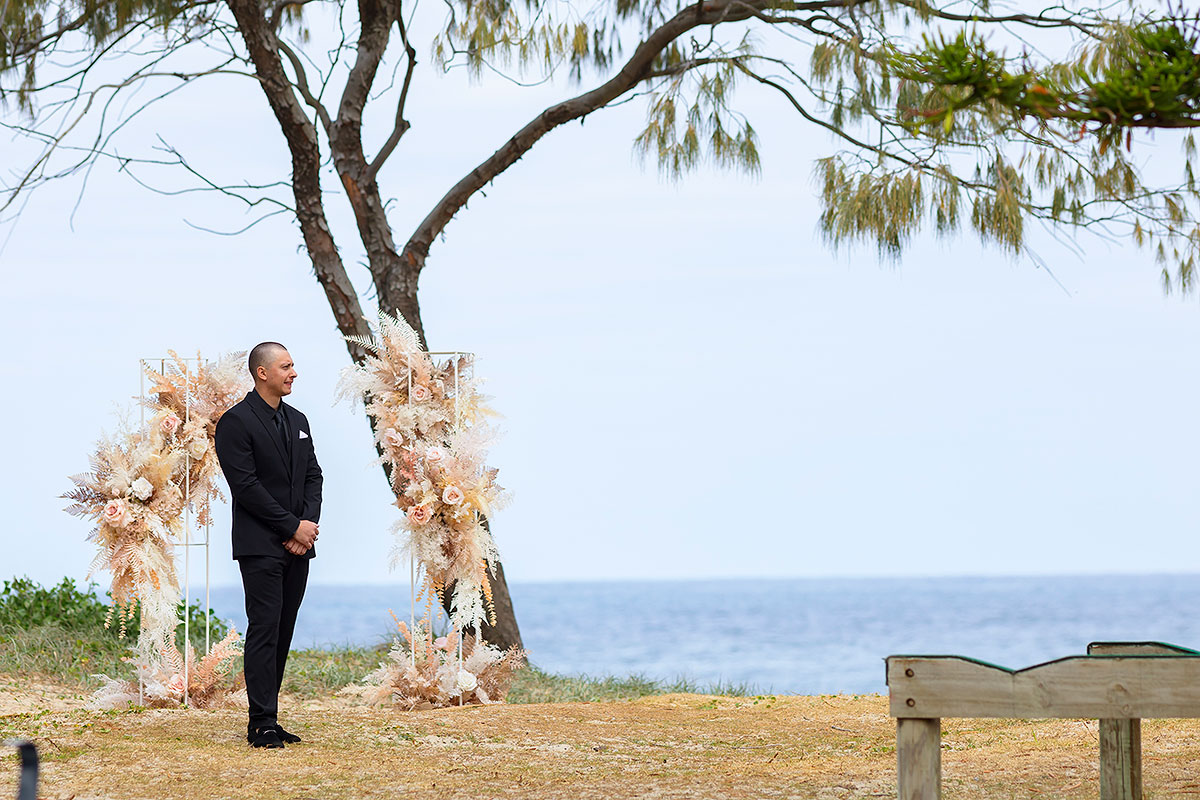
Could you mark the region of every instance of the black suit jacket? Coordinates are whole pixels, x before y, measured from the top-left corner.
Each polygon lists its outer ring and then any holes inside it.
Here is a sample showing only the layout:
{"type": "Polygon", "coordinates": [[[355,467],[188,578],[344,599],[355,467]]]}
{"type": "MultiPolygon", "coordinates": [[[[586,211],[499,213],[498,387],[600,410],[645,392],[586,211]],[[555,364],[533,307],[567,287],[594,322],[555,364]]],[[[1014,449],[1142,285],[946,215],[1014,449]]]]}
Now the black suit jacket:
{"type": "MultiPolygon", "coordinates": [[[[301,520],[319,522],[323,477],[315,455],[309,423],[304,414],[282,402],[281,406],[287,421],[292,444],[290,460],[272,420],[274,410],[254,390],[220,417],[215,434],[216,453],[232,494],[232,537],[234,558],[269,555],[289,555],[283,544],[294,535],[301,520]]],[[[314,547],[306,555],[307,559],[316,556],[314,547]]]]}

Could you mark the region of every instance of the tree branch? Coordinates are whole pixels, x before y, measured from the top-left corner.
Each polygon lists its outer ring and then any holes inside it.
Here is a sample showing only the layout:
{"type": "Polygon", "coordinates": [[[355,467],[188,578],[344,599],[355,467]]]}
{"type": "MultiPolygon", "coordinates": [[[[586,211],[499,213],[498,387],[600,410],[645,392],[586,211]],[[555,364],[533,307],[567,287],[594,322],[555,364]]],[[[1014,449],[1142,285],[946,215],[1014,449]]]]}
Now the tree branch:
{"type": "MultiPolygon", "coordinates": [[[[749,19],[758,11],[780,6],[772,0],[702,0],[695,5],[689,5],[647,36],[615,76],[595,89],[547,108],[510,138],[502,147],[463,178],[443,196],[412,234],[404,249],[404,258],[417,269],[422,268],[433,241],[473,195],[518,160],[549,132],[567,122],[581,118],[607,105],[645,80],[651,73],[655,59],[676,39],[694,28],[749,19]]],[[[830,0],[819,2],[791,4],[787,5],[820,8],[843,5],[843,0],[830,0]]]]}
{"type": "Polygon", "coordinates": [[[281,38],[277,37],[279,50],[288,60],[292,66],[296,77],[294,84],[303,99],[315,112],[327,135],[331,133],[332,123],[328,111],[317,97],[313,95],[308,83],[306,72],[300,60],[290,46],[281,38]]]}
{"type": "MultiPolygon", "coordinates": [[[[323,206],[320,173],[321,160],[316,131],[297,98],[282,63],[278,38],[263,15],[258,0],[226,0],[236,19],[264,93],[286,140],[292,157],[292,184],[296,207],[296,215],[317,278],[324,291],[340,331],[345,335],[369,335],[370,331],[365,319],[355,290],[347,275],[331,233],[323,206]]],[[[347,343],[352,358],[358,361],[366,357],[363,348],[347,343]]]]}
{"type": "Polygon", "coordinates": [[[1069,27],[1077,29],[1090,35],[1100,26],[1082,22],[1068,17],[1047,17],[1044,12],[1036,15],[1026,14],[1015,14],[1000,16],[994,16],[987,14],[959,14],[941,10],[916,0],[890,0],[896,4],[910,9],[919,14],[925,14],[948,21],[991,24],[1015,23],[1042,29],[1069,27]]]}
{"type": "Polygon", "coordinates": [[[366,164],[362,153],[361,136],[362,114],[381,61],[387,46],[392,19],[388,8],[382,0],[358,0],[360,31],[356,49],[357,55],[346,81],[338,109],[331,140],[335,158],[351,157],[366,164]]]}
{"type": "MultiPolygon", "coordinates": [[[[94,8],[83,12],[73,20],[63,23],[53,31],[31,40],[21,40],[13,41],[8,57],[10,61],[14,61],[18,58],[30,55],[41,49],[45,43],[61,39],[65,34],[82,29],[95,17],[97,12],[94,8]]],[[[222,0],[192,0],[177,10],[181,13],[196,8],[220,4],[222,0]]]]}
{"type": "Polygon", "coordinates": [[[394,150],[402,137],[412,127],[404,117],[406,102],[416,64],[416,51],[409,41],[402,15],[397,14],[397,24],[406,53],[407,63],[406,71],[397,105],[393,130],[373,161],[369,165],[366,172],[368,182],[374,183],[379,170],[394,150]]]}

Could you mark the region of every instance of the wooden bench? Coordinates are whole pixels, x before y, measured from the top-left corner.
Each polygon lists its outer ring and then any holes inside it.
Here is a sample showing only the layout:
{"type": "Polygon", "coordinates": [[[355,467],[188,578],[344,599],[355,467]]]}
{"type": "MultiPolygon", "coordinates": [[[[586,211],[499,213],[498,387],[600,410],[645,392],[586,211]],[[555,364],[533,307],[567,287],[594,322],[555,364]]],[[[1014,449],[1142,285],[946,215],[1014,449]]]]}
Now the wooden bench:
{"type": "Polygon", "coordinates": [[[1141,718],[1200,718],[1200,652],[1159,642],[1099,642],[1088,645],[1088,655],[1068,657],[1015,671],[962,656],[893,655],[886,659],[890,715],[897,720],[897,759],[899,800],[939,800],[941,793],[941,718],[1090,718],[1100,720],[1100,800],[1142,800],[1141,749],[1141,718]]]}

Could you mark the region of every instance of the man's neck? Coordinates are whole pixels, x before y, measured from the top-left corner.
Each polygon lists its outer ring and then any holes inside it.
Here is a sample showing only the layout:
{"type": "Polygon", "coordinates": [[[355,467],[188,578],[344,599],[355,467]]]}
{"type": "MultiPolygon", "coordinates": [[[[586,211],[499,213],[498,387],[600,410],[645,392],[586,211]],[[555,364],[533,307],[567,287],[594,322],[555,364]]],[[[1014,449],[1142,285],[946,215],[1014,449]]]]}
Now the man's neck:
{"type": "Polygon", "coordinates": [[[260,397],[265,402],[273,409],[278,409],[282,398],[272,393],[263,385],[255,385],[255,391],[260,397]]]}

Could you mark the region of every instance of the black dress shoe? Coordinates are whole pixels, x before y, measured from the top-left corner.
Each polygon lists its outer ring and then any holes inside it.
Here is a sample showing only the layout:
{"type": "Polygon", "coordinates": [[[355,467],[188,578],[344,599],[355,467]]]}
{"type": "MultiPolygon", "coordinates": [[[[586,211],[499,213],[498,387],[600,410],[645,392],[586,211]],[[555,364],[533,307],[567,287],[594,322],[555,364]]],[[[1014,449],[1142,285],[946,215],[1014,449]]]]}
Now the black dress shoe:
{"type": "Polygon", "coordinates": [[[301,737],[285,730],[278,723],[274,727],[277,734],[282,741],[288,744],[300,743],[302,741],[301,737]]]}
{"type": "Polygon", "coordinates": [[[259,748],[278,749],[284,747],[284,743],[274,727],[260,727],[253,730],[249,737],[249,743],[252,747],[259,748]]]}

